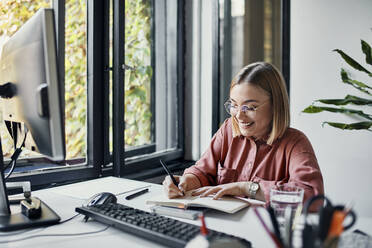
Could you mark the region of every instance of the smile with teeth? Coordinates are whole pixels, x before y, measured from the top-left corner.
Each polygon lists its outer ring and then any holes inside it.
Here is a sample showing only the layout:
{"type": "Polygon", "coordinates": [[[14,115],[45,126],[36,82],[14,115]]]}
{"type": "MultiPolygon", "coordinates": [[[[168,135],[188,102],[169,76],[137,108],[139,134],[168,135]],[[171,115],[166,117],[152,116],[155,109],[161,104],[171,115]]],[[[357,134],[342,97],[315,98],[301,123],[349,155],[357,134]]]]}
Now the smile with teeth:
{"type": "Polygon", "coordinates": [[[244,129],[244,127],[248,127],[252,125],[254,122],[240,122],[239,125],[243,127],[244,129]]]}

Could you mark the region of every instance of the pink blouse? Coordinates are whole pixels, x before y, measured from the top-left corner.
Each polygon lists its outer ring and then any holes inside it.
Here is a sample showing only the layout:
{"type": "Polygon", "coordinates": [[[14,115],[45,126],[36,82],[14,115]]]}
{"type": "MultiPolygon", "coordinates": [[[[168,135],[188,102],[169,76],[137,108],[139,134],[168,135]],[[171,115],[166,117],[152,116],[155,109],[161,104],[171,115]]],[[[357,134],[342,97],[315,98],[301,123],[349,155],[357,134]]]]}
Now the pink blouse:
{"type": "Polygon", "coordinates": [[[274,141],[272,145],[267,144],[261,140],[256,141],[251,138],[242,136],[233,137],[232,130],[231,118],[229,118],[223,124],[213,137],[208,148],[196,164],[185,170],[184,174],[193,174],[198,178],[203,186],[208,186],[241,181],[251,181],[259,183],[267,202],[269,202],[270,188],[275,185],[281,185],[286,184],[298,186],[304,188],[304,202],[311,196],[319,194],[324,194],[323,181],[322,175],[314,152],[310,142],[304,134],[300,131],[292,128],[288,128],[282,137],[274,141]]]}

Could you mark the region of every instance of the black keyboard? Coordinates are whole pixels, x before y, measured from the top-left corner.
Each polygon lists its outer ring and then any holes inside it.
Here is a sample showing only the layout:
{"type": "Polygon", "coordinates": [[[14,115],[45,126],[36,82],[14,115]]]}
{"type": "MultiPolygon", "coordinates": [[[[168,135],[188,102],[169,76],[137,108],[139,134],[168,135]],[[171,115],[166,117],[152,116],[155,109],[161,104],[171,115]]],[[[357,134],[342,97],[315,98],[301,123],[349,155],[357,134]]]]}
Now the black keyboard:
{"type": "MultiPolygon", "coordinates": [[[[111,203],[103,205],[85,206],[76,208],[76,212],[80,213],[99,222],[112,226],[126,232],[161,244],[170,247],[183,247],[193,238],[200,233],[200,228],[199,226],[187,223],[166,217],[157,214],[144,211],[116,203],[111,203]]],[[[235,243],[238,242],[240,246],[238,247],[251,247],[251,243],[244,239],[220,232],[209,230],[207,238],[210,240],[216,241],[220,240],[224,242],[229,238],[235,243]]]]}

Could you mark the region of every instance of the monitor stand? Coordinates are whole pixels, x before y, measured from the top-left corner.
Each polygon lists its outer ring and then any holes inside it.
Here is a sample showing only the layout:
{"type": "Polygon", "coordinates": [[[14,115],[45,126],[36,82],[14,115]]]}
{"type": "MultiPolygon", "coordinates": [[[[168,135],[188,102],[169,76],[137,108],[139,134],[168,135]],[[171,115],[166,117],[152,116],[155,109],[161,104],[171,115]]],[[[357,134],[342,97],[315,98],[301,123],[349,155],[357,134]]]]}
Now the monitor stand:
{"type": "Polygon", "coordinates": [[[29,218],[25,215],[20,212],[18,213],[11,213],[11,211],[4,178],[4,171],[3,173],[4,166],[2,149],[1,140],[0,136],[0,231],[10,231],[22,229],[39,226],[50,225],[58,223],[60,220],[60,218],[51,208],[41,201],[41,213],[40,217],[36,218],[29,218]]]}
{"type": "Polygon", "coordinates": [[[49,225],[56,224],[60,221],[60,218],[51,208],[41,201],[41,217],[33,219],[28,217],[21,213],[16,213],[0,216],[0,231],[11,231],[28,228],[33,227],[49,225]]]}

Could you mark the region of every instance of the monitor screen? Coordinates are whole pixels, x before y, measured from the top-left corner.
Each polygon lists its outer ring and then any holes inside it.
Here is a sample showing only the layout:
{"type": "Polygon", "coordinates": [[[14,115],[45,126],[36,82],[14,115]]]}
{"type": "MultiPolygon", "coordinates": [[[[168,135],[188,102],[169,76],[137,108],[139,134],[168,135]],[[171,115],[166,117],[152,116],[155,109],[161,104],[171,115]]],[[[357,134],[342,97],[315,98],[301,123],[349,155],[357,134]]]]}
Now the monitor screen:
{"type": "MultiPolygon", "coordinates": [[[[62,161],[65,157],[65,148],[63,110],[61,102],[62,98],[61,93],[62,85],[59,79],[57,62],[56,39],[54,20],[54,14],[52,9],[41,9],[31,18],[3,45],[0,63],[0,86],[9,83],[14,84],[16,91],[16,96],[8,99],[2,98],[0,103],[5,121],[20,123],[20,131],[27,129],[31,135],[26,139],[27,148],[38,152],[55,161],[62,161]]],[[[24,139],[21,134],[18,140],[24,139]]]]}

